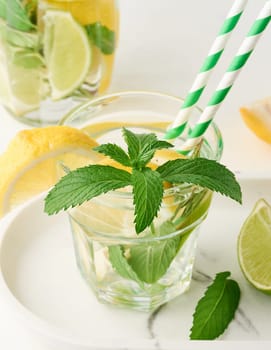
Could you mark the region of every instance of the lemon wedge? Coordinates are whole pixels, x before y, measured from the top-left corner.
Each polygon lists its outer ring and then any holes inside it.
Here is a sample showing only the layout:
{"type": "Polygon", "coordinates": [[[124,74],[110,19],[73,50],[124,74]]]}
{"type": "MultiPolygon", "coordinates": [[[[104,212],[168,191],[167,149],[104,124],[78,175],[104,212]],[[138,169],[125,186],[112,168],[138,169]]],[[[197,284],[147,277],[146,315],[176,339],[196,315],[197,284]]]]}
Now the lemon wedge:
{"type": "Polygon", "coordinates": [[[72,16],[69,12],[53,10],[48,10],[44,17],[44,52],[48,70],[49,81],[51,86],[53,99],[57,100],[69,95],[81,85],[86,77],[90,69],[92,53],[91,48],[87,34],[85,30],[72,16]]]}
{"type": "Polygon", "coordinates": [[[42,128],[35,128],[28,130],[23,130],[18,133],[10,143],[5,153],[0,156],[0,167],[1,171],[0,186],[0,216],[4,215],[17,205],[22,203],[34,196],[48,189],[55,184],[58,179],[57,163],[61,161],[72,169],[88,164],[99,161],[102,156],[91,149],[98,144],[83,132],[77,129],[66,126],[51,126],[42,128]]]}
{"type": "Polygon", "coordinates": [[[251,106],[240,108],[240,112],[243,119],[245,123],[252,132],[258,137],[267,143],[271,143],[271,97],[270,97],[254,102],[251,106]]]}
{"type": "Polygon", "coordinates": [[[264,292],[271,294],[271,257],[270,253],[271,249],[271,206],[263,199],[259,199],[256,203],[252,211],[247,218],[242,227],[238,239],[238,253],[239,263],[244,275],[251,284],[256,288],[264,292]]]}

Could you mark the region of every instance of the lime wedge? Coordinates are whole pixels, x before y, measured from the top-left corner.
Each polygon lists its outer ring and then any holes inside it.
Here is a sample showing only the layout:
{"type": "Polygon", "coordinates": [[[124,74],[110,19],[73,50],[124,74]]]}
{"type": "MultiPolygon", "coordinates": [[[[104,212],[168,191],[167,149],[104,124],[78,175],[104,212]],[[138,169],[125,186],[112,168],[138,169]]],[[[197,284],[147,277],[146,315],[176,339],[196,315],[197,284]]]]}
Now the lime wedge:
{"type": "Polygon", "coordinates": [[[271,206],[263,199],[259,199],[252,211],[244,223],[241,229],[238,240],[238,253],[239,263],[244,275],[252,285],[261,291],[271,293],[271,206]]]}
{"type": "Polygon", "coordinates": [[[90,44],[85,30],[78,22],[77,23],[69,12],[53,10],[48,10],[44,17],[45,26],[44,31],[44,52],[48,70],[48,77],[52,91],[52,99],[57,100],[69,95],[82,84],[88,73],[91,62],[91,53],[90,44]]]}

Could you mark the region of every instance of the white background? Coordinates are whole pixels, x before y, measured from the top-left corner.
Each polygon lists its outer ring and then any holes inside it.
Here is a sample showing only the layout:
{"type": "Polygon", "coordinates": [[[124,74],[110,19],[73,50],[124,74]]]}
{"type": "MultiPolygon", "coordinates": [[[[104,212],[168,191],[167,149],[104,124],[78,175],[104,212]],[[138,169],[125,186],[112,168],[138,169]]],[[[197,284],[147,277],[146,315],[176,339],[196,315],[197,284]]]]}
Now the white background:
{"type": "MultiPolygon", "coordinates": [[[[207,53],[214,38],[232,2],[228,0],[131,0],[120,0],[121,23],[120,30],[120,38],[113,80],[110,91],[133,89],[155,90],[180,96],[184,96],[190,87],[194,77],[207,53]]],[[[222,130],[225,146],[223,160],[232,170],[239,171],[245,176],[271,176],[271,146],[256,138],[246,127],[242,121],[238,111],[240,106],[271,95],[271,25],[259,43],[256,50],[243,71],[216,117],[216,121],[222,130]]],[[[8,350],[47,350],[19,325],[14,320],[9,308],[0,296],[0,348],[8,350]]],[[[205,93],[200,102],[200,106],[204,107],[227,65],[235,53],[250,25],[265,1],[261,0],[249,0],[247,10],[234,34],[226,51],[205,93]]],[[[5,111],[0,108],[0,153],[5,149],[9,141],[17,131],[27,127],[7,115],[5,111]]]]}

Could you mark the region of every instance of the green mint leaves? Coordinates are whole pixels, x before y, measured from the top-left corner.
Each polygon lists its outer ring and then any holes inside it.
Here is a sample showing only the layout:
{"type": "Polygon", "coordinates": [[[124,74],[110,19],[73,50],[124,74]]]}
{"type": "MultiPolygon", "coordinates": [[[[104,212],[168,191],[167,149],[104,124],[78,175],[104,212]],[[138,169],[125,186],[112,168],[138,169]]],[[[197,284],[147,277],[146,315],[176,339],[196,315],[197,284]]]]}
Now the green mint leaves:
{"type": "Polygon", "coordinates": [[[234,174],[231,172],[224,166],[212,160],[207,160],[203,158],[196,158],[194,159],[177,159],[164,164],[157,169],[163,179],[171,183],[178,183],[182,182],[195,184],[226,195],[240,203],[241,203],[241,192],[239,184],[236,182],[234,174]]]}
{"type": "Polygon", "coordinates": [[[1,0],[0,5],[0,17],[4,18],[11,27],[18,30],[27,32],[33,30],[36,26],[32,23],[33,17],[32,19],[32,14],[34,10],[36,5],[36,1],[34,0],[26,2],[25,6],[20,0],[8,0],[7,4],[3,3],[3,0],[1,0]]]}
{"type": "Polygon", "coordinates": [[[166,181],[172,184],[191,183],[220,193],[230,197],[236,201],[241,202],[241,192],[240,187],[232,173],[222,165],[214,161],[202,158],[188,159],[179,159],[166,162],[155,170],[148,167],[148,164],[154,155],[156,150],[166,148],[172,147],[172,145],[166,141],[158,140],[156,134],[136,134],[131,131],[123,128],[123,136],[127,146],[127,151],[114,144],[107,144],[96,147],[95,150],[113,159],[122,165],[131,168],[131,171],[122,170],[111,166],[99,165],[92,165],[72,171],[62,178],[49,193],[45,200],[45,211],[49,214],[53,214],[58,212],[80,204],[104,193],[122,188],[128,186],[132,186],[133,200],[135,208],[135,229],[138,234],[151,225],[154,219],[158,214],[164,191],[163,182],[166,181]]]}
{"type": "Polygon", "coordinates": [[[173,145],[165,141],[157,140],[157,136],[154,134],[135,134],[128,130],[124,128],[123,133],[124,138],[128,146],[128,154],[130,158],[132,167],[139,169],[147,165],[154,156],[156,150],[160,149],[164,149],[173,147],[173,145]]]}
{"type": "Polygon", "coordinates": [[[163,183],[159,173],[156,172],[145,166],[142,170],[133,169],[132,176],[133,194],[135,209],[135,228],[137,233],[142,232],[146,227],[150,226],[153,220],[157,215],[162,201],[163,193],[163,183]]]}
{"type": "Polygon", "coordinates": [[[50,191],[45,200],[45,211],[49,214],[53,214],[58,212],[63,209],[65,210],[71,207],[73,207],[109,191],[125,187],[131,184],[131,175],[126,171],[109,166],[103,165],[92,165],[86,167],[80,168],[74,171],[71,171],[58,182],[54,188],[50,191]]]}
{"type": "Polygon", "coordinates": [[[198,302],[193,318],[193,325],[191,329],[190,338],[192,340],[212,340],[216,338],[224,332],[228,325],[234,317],[235,312],[239,304],[240,296],[240,289],[237,283],[233,280],[228,278],[230,276],[230,272],[222,272],[217,274],[213,282],[206,291],[204,296],[198,302]]]}
{"type": "Polygon", "coordinates": [[[85,26],[88,36],[90,39],[94,44],[96,46],[100,49],[103,54],[108,55],[113,54],[113,53],[115,49],[115,43],[116,39],[115,36],[115,32],[111,31],[110,29],[103,25],[98,22],[91,24],[85,26]]]}

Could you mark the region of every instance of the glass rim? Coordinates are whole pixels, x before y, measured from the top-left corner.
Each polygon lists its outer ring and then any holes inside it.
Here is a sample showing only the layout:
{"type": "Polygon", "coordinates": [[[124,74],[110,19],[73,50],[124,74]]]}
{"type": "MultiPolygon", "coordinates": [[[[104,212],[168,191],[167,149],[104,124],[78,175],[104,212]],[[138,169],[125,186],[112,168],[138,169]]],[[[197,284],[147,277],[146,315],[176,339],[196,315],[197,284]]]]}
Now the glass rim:
{"type": "MultiPolygon", "coordinates": [[[[180,102],[180,107],[184,100],[184,99],[177,96],[158,91],[136,90],[123,90],[125,91],[120,91],[103,95],[82,103],[81,105],[77,106],[65,115],[63,117],[59,122],[59,125],[70,125],[66,124],[68,120],[74,116],[92,105],[97,104],[109,99],[114,99],[119,97],[132,96],[147,96],[160,97],[174,100],[180,102]]],[[[218,160],[220,159],[223,151],[223,140],[222,135],[218,127],[215,122],[212,122],[209,127],[212,128],[217,140],[217,150],[215,155],[218,160]]],[[[164,190],[164,196],[170,196],[174,190],[185,190],[195,186],[187,183],[183,183],[164,190]]],[[[132,193],[115,190],[114,192],[114,196],[124,198],[132,197],[132,193]]],[[[201,114],[204,111],[197,105],[193,107],[201,114]]]]}
{"type": "Polygon", "coordinates": [[[189,232],[192,234],[195,229],[198,228],[207,216],[208,207],[200,217],[189,225],[168,234],[160,236],[140,237],[140,234],[136,236],[132,237],[126,236],[122,236],[118,234],[107,232],[103,232],[97,231],[92,228],[91,229],[92,234],[90,236],[86,233],[88,226],[83,224],[72,215],[71,211],[76,210],[80,210],[80,206],[72,209],[68,211],[68,215],[83,229],[83,233],[87,240],[93,241],[94,240],[98,242],[100,241],[104,242],[105,241],[112,243],[123,244],[133,244],[137,245],[142,242],[143,244],[147,243],[162,242],[173,238],[178,236],[182,236],[189,232]],[[98,236],[101,239],[97,239],[98,236]]]}

